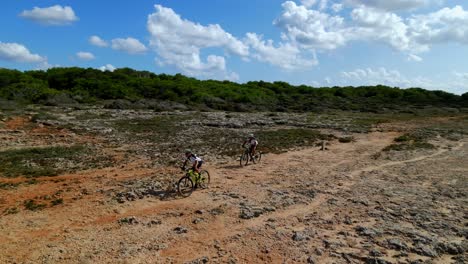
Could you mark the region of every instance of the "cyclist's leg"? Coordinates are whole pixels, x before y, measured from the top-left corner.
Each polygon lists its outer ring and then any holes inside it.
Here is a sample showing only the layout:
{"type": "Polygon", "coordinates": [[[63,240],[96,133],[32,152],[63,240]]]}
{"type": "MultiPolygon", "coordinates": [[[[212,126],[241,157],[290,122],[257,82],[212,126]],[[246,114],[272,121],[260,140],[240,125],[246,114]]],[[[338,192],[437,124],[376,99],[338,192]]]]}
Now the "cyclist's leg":
{"type": "Polygon", "coordinates": [[[250,145],[249,148],[249,156],[250,160],[253,160],[253,150],[254,146],[250,145]]]}

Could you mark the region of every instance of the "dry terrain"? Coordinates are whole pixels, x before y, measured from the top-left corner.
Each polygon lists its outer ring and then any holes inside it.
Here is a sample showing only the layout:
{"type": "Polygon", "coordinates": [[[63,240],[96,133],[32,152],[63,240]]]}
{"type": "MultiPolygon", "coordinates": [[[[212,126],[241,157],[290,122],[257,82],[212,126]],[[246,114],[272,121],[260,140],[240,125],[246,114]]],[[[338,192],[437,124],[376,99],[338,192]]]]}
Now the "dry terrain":
{"type": "Polygon", "coordinates": [[[253,114],[229,113],[158,113],[149,111],[109,110],[98,108],[31,108],[22,111],[4,110],[0,115],[0,263],[380,263],[468,263],[468,115],[460,113],[430,117],[414,116],[380,116],[355,113],[310,114],[262,113],[253,114]],[[197,190],[188,198],[181,198],[167,188],[183,174],[178,168],[182,150],[188,145],[206,159],[206,168],[212,173],[209,189],[197,190]],[[241,167],[238,160],[239,146],[244,136],[250,132],[258,134],[264,156],[260,163],[241,167]],[[322,141],[326,142],[326,150],[319,149],[322,141]]]}

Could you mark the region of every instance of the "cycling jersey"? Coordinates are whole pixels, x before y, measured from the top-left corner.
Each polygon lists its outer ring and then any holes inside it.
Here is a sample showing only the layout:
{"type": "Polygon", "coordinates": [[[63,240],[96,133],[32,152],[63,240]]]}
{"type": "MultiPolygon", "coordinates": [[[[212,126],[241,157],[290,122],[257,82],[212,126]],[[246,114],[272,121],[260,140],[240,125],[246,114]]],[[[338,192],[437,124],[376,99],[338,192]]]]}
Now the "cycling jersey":
{"type": "Polygon", "coordinates": [[[258,145],[258,141],[255,139],[253,138],[248,140],[248,144],[251,146],[255,146],[258,145]]]}
{"type": "Polygon", "coordinates": [[[200,162],[204,161],[202,159],[193,154],[191,155],[186,159],[188,160],[192,163],[195,163],[196,161],[200,162]]]}

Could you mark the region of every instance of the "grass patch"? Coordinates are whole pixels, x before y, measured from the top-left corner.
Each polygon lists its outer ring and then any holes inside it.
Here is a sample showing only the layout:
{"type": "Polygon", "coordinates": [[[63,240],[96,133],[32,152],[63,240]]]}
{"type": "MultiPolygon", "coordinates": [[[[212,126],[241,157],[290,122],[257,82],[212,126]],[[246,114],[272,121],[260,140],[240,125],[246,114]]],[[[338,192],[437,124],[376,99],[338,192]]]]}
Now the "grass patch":
{"type": "Polygon", "coordinates": [[[352,124],[357,125],[355,126],[370,127],[383,123],[387,123],[391,121],[388,117],[384,116],[378,117],[380,116],[370,116],[366,117],[362,117],[354,119],[352,119],[352,124]]]}
{"type": "Polygon", "coordinates": [[[80,121],[87,120],[106,119],[112,118],[110,113],[100,113],[86,112],[81,114],[80,114],[75,117],[78,120],[82,120],[80,121]]]}
{"type": "Polygon", "coordinates": [[[3,213],[6,215],[8,215],[15,214],[19,212],[19,209],[16,207],[12,207],[10,208],[6,208],[3,213]]]}
{"type": "Polygon", "coordinates": [[[40,113],[35,114],[31,117],[31,121],[35,123],[36,123],[40,121],[53,120],[57,120],[57,117],[49,113],[43,112],[38,112],[40,113]]]}
{"type": "Polygon", "coordinates": [[[263,152],[267,152],[280,153],[285,151],[293,147],[314,146],[317,140],[324,140],[331,139],[331,135],[325,135],[311,129],[280,129],[276,130],[264,130],[255,132],[259,141],[259,147],[263,152]]]}
{"type": "Polygon", "coordinates": [[[187,118],[183,116],[173,116],[169,115],[167,116],[158,116],[148,119],[119,120],[114,123],[115,127],[121,132],[140,133],[163,132],[173,132],[173,128],[180,126],[179,122],[186,120],[187,118]]]}
{"type": "Polygon", "coordinates": [[[62,204],[63,204],[63,198],[57,198],[59,199],[52,200],[51,203],[52,206],[56,206],[62,204]]]}
{"type": "Polygon", "coordinates": [[[30,200],[26,200],[23,205],[24,205],[25,209],[33,211],[36,211],[44,209],[46,206],[46,204],[38,203],[35,201],[31,199],[30,200]]]}
{"type": "Polygon", "coordinates": [[[55,176],[62,172],[63,170],[59,164],[61,161],[68,160],[79,160],[80,156],[85,152],[86,148],[82,146],[73,146],[69,147],[59,146],[54,147],[38,148],[31,148],[15,150],[11,150],[0,152],[0,165],[1,163],[0,172],[4,177],[11,177],[24,176],[28,177],[49,176],[55,176]]]}
{"type": "Polygon", "coordinates": [[[119,120],[114,122],[114,126],[118,131],[123,132],[131,136],[132,138],[142,140],[149,140],[153,142],[164,142],[168,140],[174,136],[177,131],[184,129],[182,122],[189,119],[189,117],[183,116],[175,116],[170,115],[166,116],[157,116],[153,118],[146,119],[119,120]]]}
{"type": "Polygon", "coordinates": [[[0,182],[0,189],[7,190],[14,189],[18,187],[19,185],[19,183],[6,183],[0,182]]]}
{"type": "Polygon", "coordinates": [[[434,149],[435,147],[434,145],[427,142],[412,142],[414,143],[402,144],[393,144],[388,146],[383,149],[383,151],[392,151],[390,150],[397,151],[403,151],[421,149],[434,149]]]}
{"type": "Polygon", "coordinates": [[[434,149],[435,147],[434,145],[427,142],[427,140],[434,136],[431,132],[420,130],[422,131],[417,131],[410,133],[405,134],[394,139],[395,143],[388,146],[383,149],[383,151],[403,151],[421,149],[434,149]]]}
{"type": "Polygon", "coordinates": [[[400,136],[394,139],[395,142],[407,142],[411,140],[411,137],[407,134],[400,136]]]}

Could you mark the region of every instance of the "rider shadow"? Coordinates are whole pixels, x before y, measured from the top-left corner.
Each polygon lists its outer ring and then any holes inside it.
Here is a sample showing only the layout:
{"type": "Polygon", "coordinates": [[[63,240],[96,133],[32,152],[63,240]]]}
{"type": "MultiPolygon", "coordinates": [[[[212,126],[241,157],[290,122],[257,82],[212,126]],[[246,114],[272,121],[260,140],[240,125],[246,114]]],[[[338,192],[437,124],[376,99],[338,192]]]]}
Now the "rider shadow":
{"type": "Polygon", "coordinates": [[[178,195],[177,191],[171,187],[170,187],[165,190],[161,189],[163,190],[154,191],[153,194],[155,196],[159,197],[159,200],[163,201],[167,201],[179,199],[180,198],[178,195]]]}
{"type": "Polygon", "coordinates": [[[156,190],[152,191],[151,195],[159,197],[159,200],[164,201],[168,201],[185,198],[180,196],[175,188],[171,183],[166,189],[156,190]]]}
{"type": "Polygon", "coordinates": [[[240,167],[241,167],[243,166],[235,165],[228,165],[220,167],[223,169],[228,169],[228,170],[232,169],[236,169],[240,167]]]}

